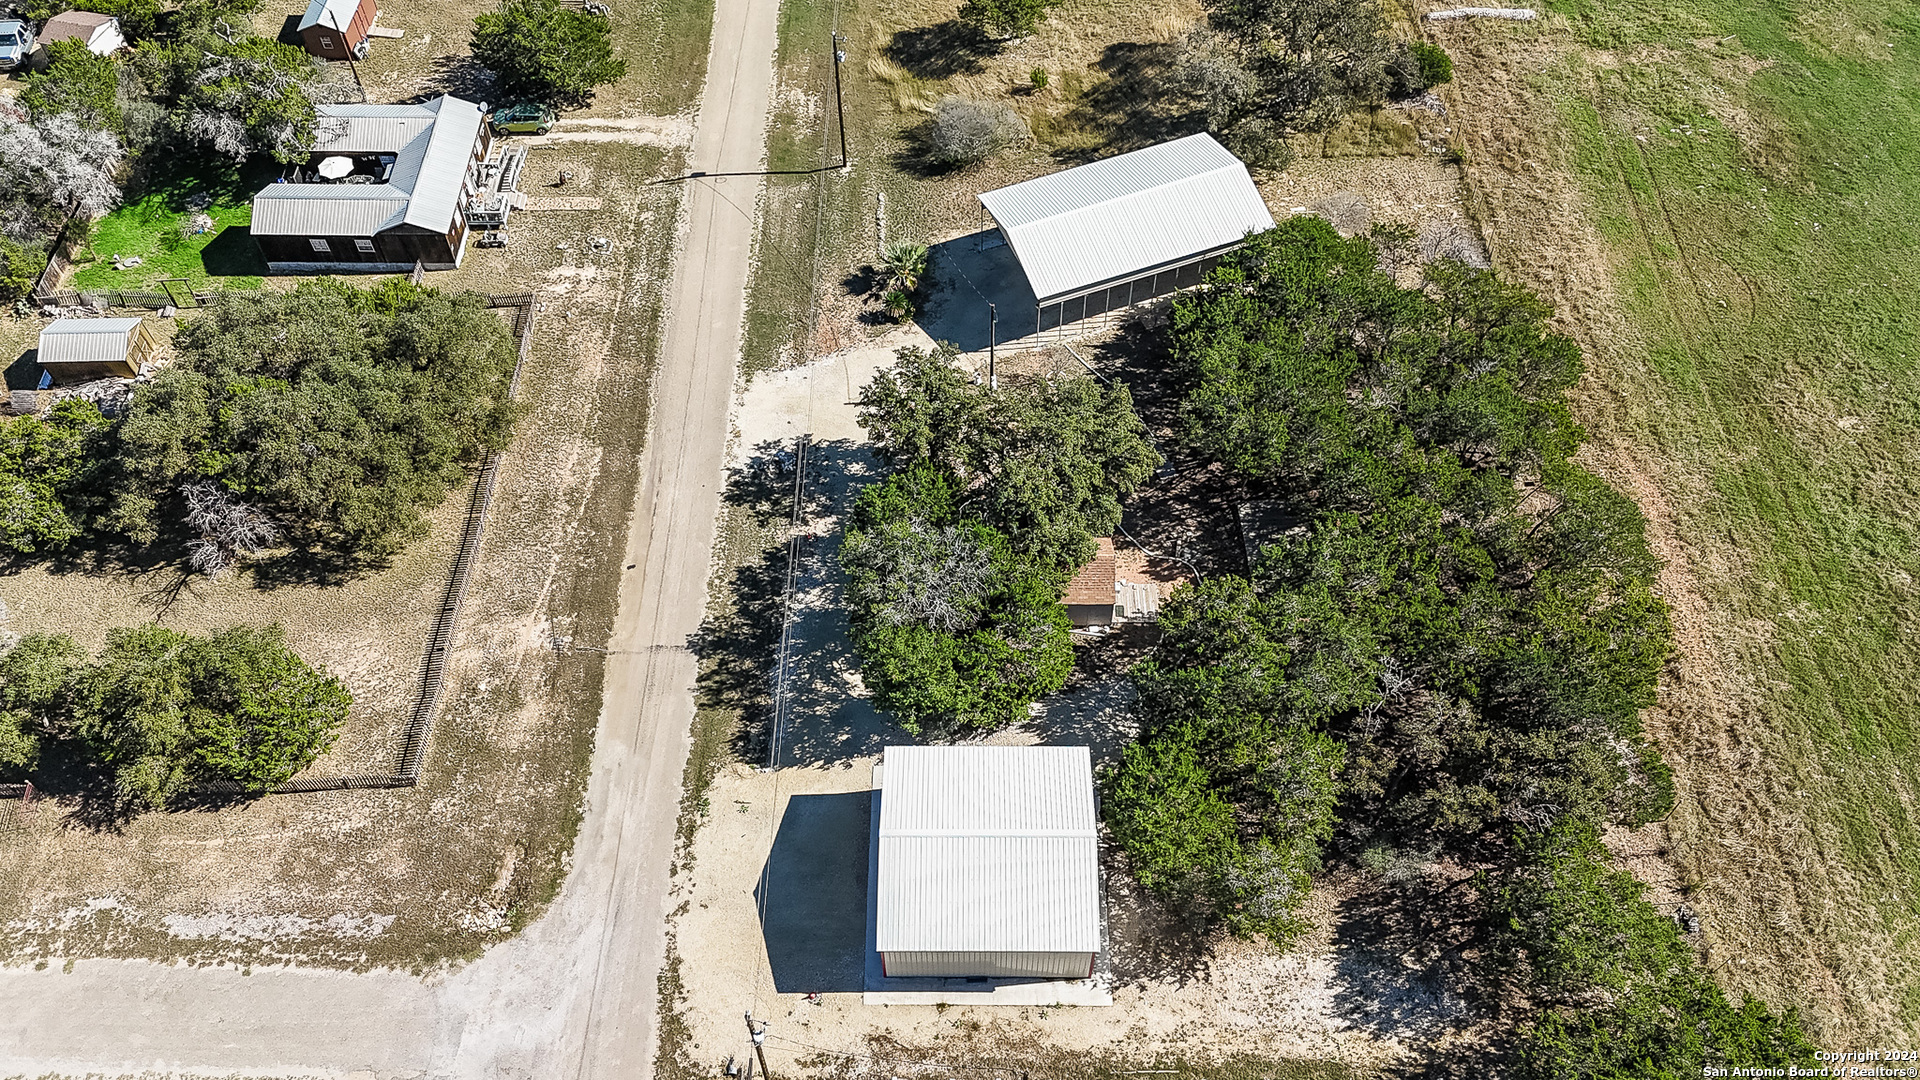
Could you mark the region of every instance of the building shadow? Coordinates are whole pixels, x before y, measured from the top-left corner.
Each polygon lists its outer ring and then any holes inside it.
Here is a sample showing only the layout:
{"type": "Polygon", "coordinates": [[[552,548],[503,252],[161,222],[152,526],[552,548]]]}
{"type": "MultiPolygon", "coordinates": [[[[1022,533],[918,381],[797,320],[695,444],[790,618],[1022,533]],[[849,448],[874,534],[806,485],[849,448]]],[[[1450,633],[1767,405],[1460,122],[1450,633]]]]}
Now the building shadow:
{"type": "Polygon", "coordinates": [[[230,277],[263,276],[269,272],[266,263],[252,237],[249,226],[235,225],[221,229],[200,253],[204,271],[209,277],[230,277]]]}
{"type": "Polygon", "coordinates": [[[12,362],[6,368],[4,374],[6,390],[31,390],[37,387],[40,376],[37,346],[25,350],[12,362]]]}
{"type": "Polygon", "coordinates": [[[1007,345],[1035,335],[1036,301],[1024,272],[1009,246],[1000,241],[996,230],[986,230],[932,245],[929,251],[930,292],[915,321],[935,340],[952,342],[962,353],[986,352],[993,342],[1007,345]]]}
{"type": "Polygon", "coordinates": [[[754,895],[762,913],[762,930],[775,990],[779,993],[846,993],[864,990],[870,791],[833,793],[790,797],[754,895]]]}
{"type": "Polygon", "coordinates": [[[278,42],[282,44],[304,49],[304,42],[299,32],[299,26],[303,18],[303,13],[290,14],[285,18],[276,38],[278,42]]]}

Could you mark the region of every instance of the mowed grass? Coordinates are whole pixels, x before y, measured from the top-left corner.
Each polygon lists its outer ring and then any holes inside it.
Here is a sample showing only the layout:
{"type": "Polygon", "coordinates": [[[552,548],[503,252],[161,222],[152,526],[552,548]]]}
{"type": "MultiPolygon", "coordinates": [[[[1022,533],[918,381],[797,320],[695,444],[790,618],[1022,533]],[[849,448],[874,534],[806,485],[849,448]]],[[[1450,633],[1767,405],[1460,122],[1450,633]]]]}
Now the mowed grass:
{"type": "Polygon", "coordinates": [[[94,237],[81,256],[92,260],[77,264],[69,285],[80,290],[142,290],[166,279],[185,279],[191,287],[258,288],[267,269],[248,233],[252,195],[279,171],[271,162],[257,162],[243,170],[223,161],[204,161],[178,167],[135,188],[137,195],[96,222],[94,237]],[[202,211],[214,220],[213,229],[193,235],[186,226],[202,211]],[[113,257],[141,258],[141,265],[123,270],[114,269],[113,257]],[[199,211],[192,209],[197,197],[211,201],[199,211]]]}
{"type": "Polygon", "coordinates": [[[1598,436],[1649,458],[1678,543],[1670,559],[1693,583],[1705,633],[1684,643],[1668,714],[1653,723],[1683,787],[1670,828],[1674,858],[1706,923],[1710,963],[1730,986],[1810,1009],[1824,1039],[1912,1039],[1920,1033],[1920,793],[1913,772],[1920,759],[1920,564],[1920,301],[1914,272],[1920,245],[1920,7],[1859,2],[1755,4],[1720,0],[1554,0],[1541,28],[1460,30],[1544,50],[1557,61],[1528,77],[1595,217],[1623,301],[1626,331],[1602,345],[1593,378],[1613,405],[1596,419],[1598,436]]]}

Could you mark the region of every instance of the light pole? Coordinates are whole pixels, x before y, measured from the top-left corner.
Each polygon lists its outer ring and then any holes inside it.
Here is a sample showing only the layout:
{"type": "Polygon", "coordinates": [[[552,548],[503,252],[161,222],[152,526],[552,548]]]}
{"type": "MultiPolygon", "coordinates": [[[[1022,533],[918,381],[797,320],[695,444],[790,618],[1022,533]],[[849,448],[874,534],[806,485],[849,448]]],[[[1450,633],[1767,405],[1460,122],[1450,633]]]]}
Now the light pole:
{"type": "Polygon", "coordinates": [[[833,34],[834,75],[836,96],[836,109],[838,118],[840,146],[842,157],[840,167],[844,169],[849,163],[844,116],[844,108],[840,67],[845,58],[845,52],[840,48],[841,39],[836,30],[833,34]]]}
{"type": "Polygon", "coordinates": [[[989,382],[990,390],[997,391],[997,376],[995,368],[995,360],[997,329],[997,309],[993,303],[989,302],[990,315],[989,330],[989,382]]]}

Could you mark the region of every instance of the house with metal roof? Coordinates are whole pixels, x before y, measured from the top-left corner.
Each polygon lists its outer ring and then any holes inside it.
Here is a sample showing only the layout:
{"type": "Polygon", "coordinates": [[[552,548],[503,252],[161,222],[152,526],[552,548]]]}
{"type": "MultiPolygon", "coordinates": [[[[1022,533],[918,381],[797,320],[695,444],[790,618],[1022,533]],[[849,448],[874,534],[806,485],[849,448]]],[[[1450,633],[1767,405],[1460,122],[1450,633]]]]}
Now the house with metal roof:
{"type": "Polygon", "coordinates": [[[886,748],[879,773],[879,816],[875,870],[874,941],[886,977],[963,976],[1087,979],[1102,947],[1100,875],[1090,754],[1088,747],[1022,746],[894,746],[886,748]]]}
{"type": "Polygon", "coordinates": [[[297,27],[303,46],[312,55],[332,60],[360,60],[366,56],[371,30],[378,16],[378,0],[311,0],[297,27]]]}
{"type": "Polygon", "coordinates": [[[39,335],[37,362],[55,383],[68,384],[109,377],[132,377],[158,353],[159,341],[143,319],[137,318],[62,318],[50,323],[39,335]]]}
{"type": "Polygon", "coordinates": [[[446,96],[418,105],[320,105],[316,127],[318,136],[309,159],[254,196],[251,234],[274,273],[406,272],[418,262],[429,270],[454,269],[463,257],[468,230],[466,207],[482,184],[480,171],[490,149],[491,135],[484,121],[484,105],[446,96]]]}
{"type": "Polygon", "coordinates": [[[100,56],[110,55],[126,44],[117,16],[81,11],[66,11],[51,18],[42,26],[36,38],[37,46],[44,48],[57,41],[72,40],[81,42],[90,52],[100,56]]]}
{"type": "Polygon", "coordinates": [[[1272,228],[1274,221],[1243,163],[1204,132],[981,194],[979,201],[1014,254],[1036,297],[1035,333],[1114,311],[1199,283],[1221,256],[1241,245],[1249,234],[1272,228]]]}

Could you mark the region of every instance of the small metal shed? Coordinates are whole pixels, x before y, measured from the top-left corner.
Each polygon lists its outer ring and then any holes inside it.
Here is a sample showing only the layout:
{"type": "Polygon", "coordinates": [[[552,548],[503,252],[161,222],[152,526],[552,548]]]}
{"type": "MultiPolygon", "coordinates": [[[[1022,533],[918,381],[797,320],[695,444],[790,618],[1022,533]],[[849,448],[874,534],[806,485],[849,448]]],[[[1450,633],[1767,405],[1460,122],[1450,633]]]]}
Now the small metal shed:
{"type": "Polygon", "coordinates": [[[1097,839],[1090,753],[1087,747],[1011,746],[895,747],[886,749],[881,765],[874,940],[885,976],[1006,976],[1069,979],[1090,978],[1101,946],[1101,906],[1097,839]]]}
{"type": "Polygon", "coordinates": [[[981,194],[978,200],[997,225],[1027,277],[1036,300],[1036,334],[1201,283],[1206,271],[1224,254],[1241,245],[1248,234],[1273,228],[1273,219],[1243,163],[1204,132],[981,194]]]}
{"type": "Polygon", "coordinates": [[[158,351],[158,340],[141,318],[61,318],[48,325],[40,332],[37,359],[40,366],[58,383],[74,383],[102,377],[133,377],[158,351]]]}

